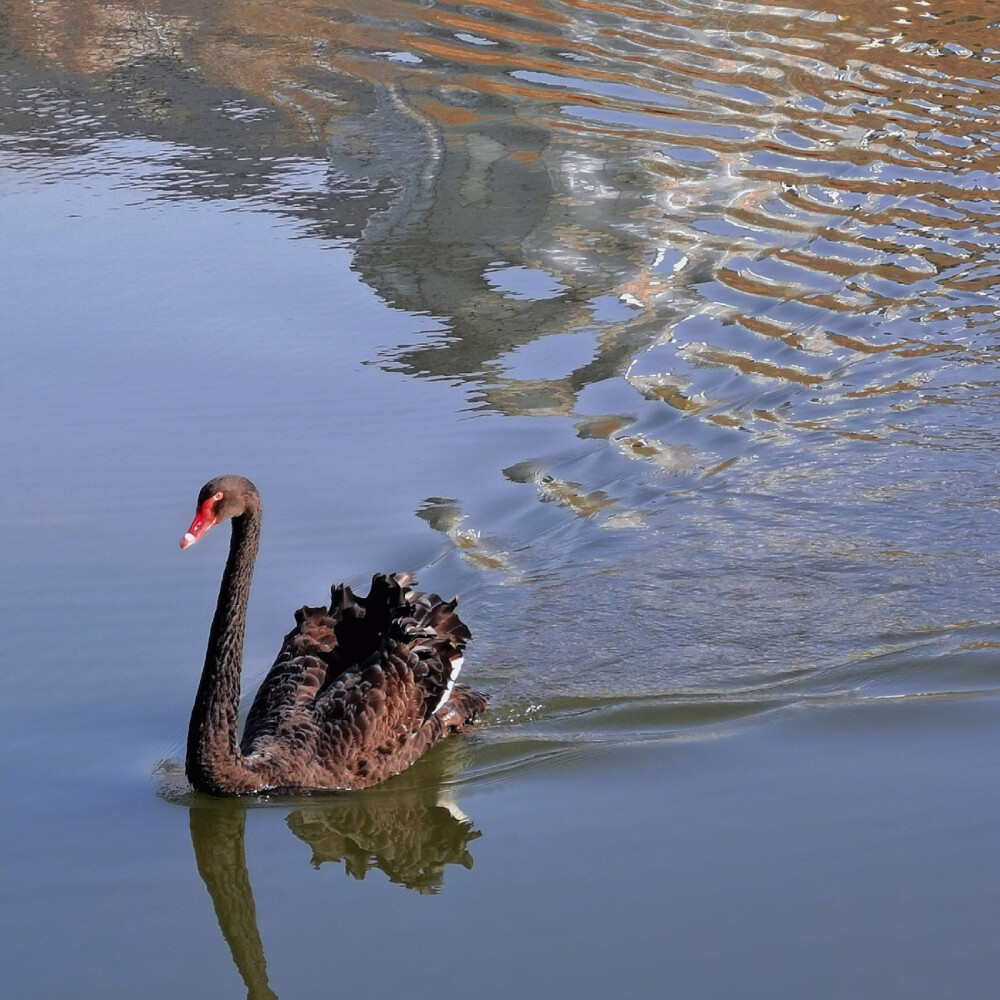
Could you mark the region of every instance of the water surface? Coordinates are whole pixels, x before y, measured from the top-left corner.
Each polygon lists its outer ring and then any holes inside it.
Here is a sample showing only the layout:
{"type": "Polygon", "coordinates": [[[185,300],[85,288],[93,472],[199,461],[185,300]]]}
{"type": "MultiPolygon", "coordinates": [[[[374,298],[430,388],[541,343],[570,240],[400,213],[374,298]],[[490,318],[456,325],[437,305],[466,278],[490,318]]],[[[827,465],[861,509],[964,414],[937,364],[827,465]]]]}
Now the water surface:
{"type": "Polygon", "coordinates": [[[991,997],[996,987],[997,662],[997,273],[1000,14],[991,2],[766,6],[740,3],[176,3],[0,2],[0,260],[4,589],[2,745],[8,768],[3,929],[12,996],[221,996],[552,995],[991,997]],[[250,475],[265,497],[264,540],[250,610],[245,673],[251,685],[266,670],[297,605],[322,602],[330,583],[396,567],[461,600],[476,639],[465,669],[492,700],[485,723],[380,789],[321,801],[218,803],[187,794],[177,764],[225,546],[214,539],[181,556],[175,548],[203,481],[223,471],[250,475]]]}

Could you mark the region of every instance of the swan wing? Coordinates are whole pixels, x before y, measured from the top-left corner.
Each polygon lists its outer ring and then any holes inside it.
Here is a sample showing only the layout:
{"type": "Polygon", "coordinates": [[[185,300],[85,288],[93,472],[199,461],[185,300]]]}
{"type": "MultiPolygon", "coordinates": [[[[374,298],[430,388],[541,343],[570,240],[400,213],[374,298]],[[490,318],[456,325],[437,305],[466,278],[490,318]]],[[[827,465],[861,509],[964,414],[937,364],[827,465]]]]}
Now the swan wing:
{"type": "Polygon", "coordinates": [[[257,693],[249,713],[241,745],[244,754],[273,752],[274,741],[282,742],[296,734],[301,751],[311,744],[311,766],[329,775],[343,776],[343,786],[374,783],[402,770],[449,729],[459,728],[486,703],[481,697],[465,698],[466,688],[454,689],[469,631],[455,611],[457,601],[444,601],[436,594],[420,594],[410,589],[411,578],[406,574],[375,575],[368,596],[356,597],[346,585],[333,587],[330,608],[304,608],[296,613],[296,627],[286,636],[278,657],[257,693]]]}
{"type": "Polygon", "coordinates": [[[291,715],[313,699],[326,681],[330,656],[336,645],[335,621],[326,607],[304,607],[295,612],[296,625],[286,636],[273,665],[258,689],[248,714],[241,743],[241,750],[246,755],[252,753],[258,743],[277,734],[282,725],[291,715]]]}
{"type": "Polygon", "coordinates": [[[452,689],[447,654],[421,636],[417,640],[387,636],[380,650],[354,671],[344,673],[318,696],[313,715],[316,738],[316,760],[327,773],[345,776],[343,784],[348,787],[361,787],[381,781],[403,770],[450,729],[460,729],[469,716],[437,711],[440,703],[452,689]]]}

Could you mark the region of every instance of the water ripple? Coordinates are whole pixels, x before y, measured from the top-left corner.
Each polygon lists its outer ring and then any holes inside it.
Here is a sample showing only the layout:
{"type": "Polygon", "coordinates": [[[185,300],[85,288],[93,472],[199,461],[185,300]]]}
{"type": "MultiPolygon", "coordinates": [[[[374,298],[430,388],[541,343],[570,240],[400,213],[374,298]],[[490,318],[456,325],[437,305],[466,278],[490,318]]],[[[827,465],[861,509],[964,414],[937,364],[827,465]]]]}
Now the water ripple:
{"type": "MultiPolygon", "coordinates": [[[[1000,203],[1000,30],[978,6],[937,0],[889,6],[846,0],[831,10],[814,0],[779,6],[734,2],[609,3],[602,0],[460,3],[247,2],[151,10],[131,2],[8,0],[0,153],[5,178],[36,178],[48,171],[113,174],[129,204],[168,200],[218,201],[288,217],[302,238],[351,246],[354,270],[387,305],[430,320],[420,338],[383,349],[373,361],[388,370],[462,386],[472,415],[488,412],[557,426],[543,447],[525,433],[522,453],[495,471],[525,499],[533,558],[519,526],[460,527],[465,497],[430,500],[422,510],[467,566],[540,587],[538,575],[580,551],[620,546],[621,601],[645,594],[643,548],[622,539],[633,532],[655,547],[675,531],[673,499],[698,493],[707,506],[689,514],[688,541],[747,556],[742,566],[702,565],[711,581],[684,595],[671,628],[705,619],[684,662],[729,676],[872,651],[888,617],[880,588],[893,573],[866,577],[868,602],[846,647],[819,616],[790,640],[777,625],[800,600],[831,615],[822,567],[797,595],[787,591],[781,565],[744,549],[746,531],[782,559],[819,558],[816,530],[837,536],[840,566],[862,553],[901,551],[916,564],[935,546],[909,539],[895,546],[896,523],[872,498],[888,469],[909,482],[909,517],[920,518],[918,467],[961,479],[963,496],[988,496],[989,476],[961,465],[965,452],[995,453],[1000,203]],[[703,643],[716,614],[730,606],[750,565],[762,574],[778,604],[755,609],[755,629],[778,647],[745,650],[742,629],[717,625],[718,663],[703,643]],[[805,480],[815,518],[785,524],[770,499],[792,497],[805,480]],[[857,512],[860,541],[829,512],[826,491],[857,512]]],[[[658,691],[679,672],[656,663],[643,674],[609,665],[614,684],[658,691]]],[[[658,621],[617,653],[634,661],[655,655],[661,636],[658,621]]],[[[978,532],[958,529],[958,549],[974,562],[978,532]]],[[[596,570],[583,587],[594,602],[608,597],[596,570]]],[[[926,616],[958,618],[952,593],[926,616]]],[[[568,601],[555,587],[546,613],[568,601]]],[[[648,611],[664,598],[660,579],[648,611]]]]}

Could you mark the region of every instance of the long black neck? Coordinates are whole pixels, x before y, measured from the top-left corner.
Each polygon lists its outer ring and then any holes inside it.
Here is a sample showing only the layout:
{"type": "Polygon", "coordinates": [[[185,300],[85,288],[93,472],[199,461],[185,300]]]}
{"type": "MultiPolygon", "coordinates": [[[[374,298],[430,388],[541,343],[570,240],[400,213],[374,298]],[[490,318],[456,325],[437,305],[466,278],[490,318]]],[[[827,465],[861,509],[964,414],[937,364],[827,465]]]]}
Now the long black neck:
{"type": "Polygon", "coordinates": [[[209,638],[205,662],[189,725],[185,768],[188,779],[197,790],[218,794],[249,790],[246,786],[249,778],[238,746],[238,712],[246,611],[253,568],[258,549],[260,526],[259,506],[255,505],[233,520],[231,542],[209,638]]]}

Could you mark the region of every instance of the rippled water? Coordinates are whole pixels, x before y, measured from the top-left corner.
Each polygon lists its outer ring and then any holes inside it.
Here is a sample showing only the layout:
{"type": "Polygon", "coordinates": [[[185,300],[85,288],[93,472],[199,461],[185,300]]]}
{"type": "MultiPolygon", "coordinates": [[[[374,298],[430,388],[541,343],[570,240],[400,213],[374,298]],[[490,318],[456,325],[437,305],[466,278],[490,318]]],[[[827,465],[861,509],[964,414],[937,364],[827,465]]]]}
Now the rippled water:
{"type": "Polygon", "coordinates": [[[998,589],[996,565],[1000,231],[1000,4],[974,1],[768,5],[729,2],[237,3],[0,0],[0,259],[4,594],[4,755],[10,768],[12,896],[2,915],[18,996],[239,995],[235,965],[252,996],[326,996],[325,939],[308,915],[351,910],[335,979],[354,994],[380,996],[441,974],[441,943],[412,938],[415,923],[452,928],[446,995],[650,994],[668,980],[686,995],[988,997],[994,988],[998,589]],[[246,657],[251,680],[265,670],[294,608],[377,569],[413,569],[427,587],[460,593],[475,636],[469,679],[492,697],[487,723],[382,790],[261,810],[189,798],[176,767],[222,556],[220,545],[180,557],[174,549],[202,481],[225,470],[248,474],[261,486],[267,512],[246,657]],[[56,936],[63,960],[41,963],[56,936]]]}

